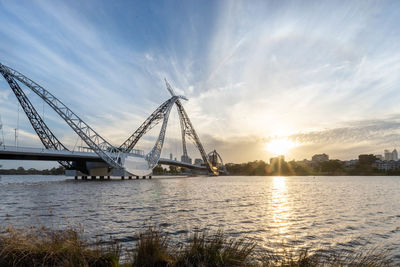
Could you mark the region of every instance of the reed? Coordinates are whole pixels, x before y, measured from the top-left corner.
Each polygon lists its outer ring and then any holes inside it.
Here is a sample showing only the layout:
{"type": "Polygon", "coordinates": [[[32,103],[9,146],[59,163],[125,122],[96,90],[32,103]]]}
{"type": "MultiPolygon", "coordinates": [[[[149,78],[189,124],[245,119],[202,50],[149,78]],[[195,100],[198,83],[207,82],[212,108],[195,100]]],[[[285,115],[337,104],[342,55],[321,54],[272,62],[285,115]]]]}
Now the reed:
{"type": "Polygon", "coordinates": [[[135,246],[133,250],[128,251],[129,258],[131,259],[131,263],[127,264],[128,265],[137,267],[146,266],[172,266],[175,261],[174,255],[170,241],[165,233],[155,228],[150,226],[145,230],[139,233],[135,239],[137,239],[135,246]]]}
{"type": "Polygon", "coordinates": [[[251,264],[250,257],[256,245],[254,242],[249,242],[242,239],[237,240],[229,239],[222,231],[218,231],[214,234],[208,235],[205,233],[194,233],[190,241],[182,248],[177,257],[176,266],[247,266],[251,264]]]}
{"type": "Polygon", "coordinates": [[[322,266],[343,267],[347,266],[358,267],[378,267],[399,266],[397,265],[393,265],[390,257],[389,250],[383,249],[362,249],[356,253],[352,253],[342,250],[334,251],[318,250],[313,253],[309,253],[309,249],[301,249],[292,251],[284,249],[283,252],[278,253],[274,252],[265,252],[258,256],[259,266],[266,267],[315,267],[322,266]]]}
{"type": "Polygon", "coordinates": [[[11,227],[2,230],[0,234],[0,266],[95,266],[117,266],[120,258],[121,246],[114,242],[106,244],[100,242],[90,243],[83,237],[83,231],[70,228],[62,231],[54,231],[44,227],[31,227],[17,230],[11,227]]]}
{"type": "Polygon", "coordinates": [[[62,231],[56,231],[43,227],[27,227],[23,229],[7,228],[0,229],[0,267],[15,266],[119,266],[133,267],[172,266],[180,267],[185,266],[221,266],[298,267],[331,266],[393,266],[388,250],[374,249],[362,249],[358,253],[336,252],[317,250],[311,253],[307,249],[293,250],[266,251],[260,252],[255,243],[244,239],[230,239],[222,230],[214,233],[193,233],[188,240],[181,242],[179,246],[169,238],[165,232],[155,227],[147,227],[142,231],[136,234],[134,248],[125,251],[125,258],[121,258],[122,246],[111,239],[106,242],[90,242],[84,237],[82,229],[68,228],[62,231]]]}

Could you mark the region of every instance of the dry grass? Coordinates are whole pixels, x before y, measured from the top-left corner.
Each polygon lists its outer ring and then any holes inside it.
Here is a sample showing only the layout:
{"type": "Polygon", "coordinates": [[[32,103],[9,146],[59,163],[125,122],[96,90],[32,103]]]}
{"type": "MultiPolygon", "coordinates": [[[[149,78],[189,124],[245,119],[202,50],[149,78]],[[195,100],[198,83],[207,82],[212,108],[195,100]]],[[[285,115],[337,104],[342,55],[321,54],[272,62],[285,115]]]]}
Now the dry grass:
{"type": "Polygon", "coordinates": [[[127,251],[127,257],[124,263],[120,263],[121,245],[112,241],[105,243],[97,242],[91,243],[82,237],[83,231],[70,228],[63,231],[51,231],[45,227],[37,228],[33,227],[20,230],[12,228],[0,229],[0,267],[11,266],[118,266],[160,266],[200,266],[204,267],[211,266],[223,266],[298,267],[331,266],[392,266],[388,250],[364,250],[356,254],[343,252],[335,253],[320,250],[311,254],[306,249],[280,252],[255,252],[256,243],[242,239],[230,239],[221,230],[213,234],[201,233],[194,233],[189,240],[178,247],[168,237],[166,233],[157,228],[149,227],[136,235],[136,243],[133,249],[127,251]]]}
{"type": "Polygon", "coordinates": [[[237,240],[228,239],[222,231],[219,231],[214,234],[209,236],[205,233],[194,233],[192,239],[183,248],[178,255],[178,258],[176,262],[176,266],[245,266],[250,265],[250,257],[256,244],[252,242],[247,242],[243,239],[237,240]]]}
{"type": "Polygon", "coordinates": [[[340,267],[344,266],[361,267],[382,267],[393,266],[388,250],[368,249],[362,250],[356,254],[343,251],[330,252],[324,251],[318,251],[312,254],[309,253],[308,249],[301,249],[295,252],[284,251],[283,253],[277,254],[272,252],[266,253],[259,257],[259,262],[262,267],[306,267],[329,266],[340,267]]]}
{"type": "Polygon", "coordinates": [[[118,266],[120,251],[120,246],[115,243],[106,245],[101,245],[101,243],[91,244],[82,238],[82,231],[72,229],[72,228],[62,231],[50,231],[49,229],[41,227],[40,228],[33,227],[22,230],[17,230],[13,228],[3,229],[0,235],[0,266],[94,266],[118,266]]]}
{"type": "Polygon", "coordinates": [[[140,232],[137,237],[135,248],[129,252],[131,260],[130,266],[144,266],[142,267],[151,266],[172,266],[175,260],[174,259],[172,251],[171,252],[170,242],[166,234],[158,230],[153,227],[149,227],[144,231],[140,232]]]}

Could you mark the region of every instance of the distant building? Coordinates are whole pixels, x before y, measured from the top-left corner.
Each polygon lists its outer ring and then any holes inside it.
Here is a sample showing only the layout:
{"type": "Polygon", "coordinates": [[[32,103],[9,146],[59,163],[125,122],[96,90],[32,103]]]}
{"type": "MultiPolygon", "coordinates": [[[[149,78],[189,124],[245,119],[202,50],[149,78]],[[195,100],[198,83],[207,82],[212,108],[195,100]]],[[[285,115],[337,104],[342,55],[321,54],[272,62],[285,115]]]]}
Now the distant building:
{"type": "Polygon", "coordinates": [[[194,162],[195,165],[199,165],[199,166],[203,164],[203,160],[199,158],[196,158],[194,162]]]}
{"type": "Polygon", "coordinates": [[[390,171],[396,171],[400,170],[400,161],[396,161],[390,160],[392,161],[385,161],[377,160],[372,164],[372,168],[373,167],[379,170],[390,171]]]}
{"type": "Polygon", "coordinates": [[[385,161],[389,161],[392,160],[392,153],[388,150],[384,150],[384,159],[385,161]]]}
{"type": "Polygon", "coordinates": [[[285,161],[284,155],[280,155],[280,156],[270,158],[270,165],[272,165],[276,163],[283,162],[285,161]]]}
{"type": "Polygon", "coordinates": [[[316,154],[312,156],[312,161],[313,163],[317,163],[329,161],[329,156],[327,154],[323,153],[324,154],[316,154]]]}
{"type": "Polygon", "coordinates": [[[171,153],[170,153],[170,160],[174,159],[173,158],[173,154],[171,153]]]}
{"type": "Polygon", "coordinates": [[[383,160],[383,156],[381,155],[376,155],[374,156],[378,159],[376,160],[381,160],[382,161],[383,160]]]}
{"type": "Polygon", "coordinates": [[[188,163],[188,164],[192,164],[192,159],[188,156],[182,155],[181,158],[181,162],[188,163]]]}
{"type": "Polygon", "coordinates": [[[398,159],[398,153],[396,149],[395,148],[392,152],[392,160],[397,161],[398,159]]]}
{"type": "Polygon", "coordinates": [[[399,160],[398,157],[398,153],[396,149],[395,149],[391,152],[388,150],[384,150],[384,159],[385,161],[389,161],[393,160],[395,161],[399,160]]]}
{"type": "Polygon", "coordinates": [[[268,169],[268,172],[279,172],[281,171],[283,166],[284,166],[285,159],[283,155],[281,155],[279,156],[270,158],[270,165],[268,169]]]}

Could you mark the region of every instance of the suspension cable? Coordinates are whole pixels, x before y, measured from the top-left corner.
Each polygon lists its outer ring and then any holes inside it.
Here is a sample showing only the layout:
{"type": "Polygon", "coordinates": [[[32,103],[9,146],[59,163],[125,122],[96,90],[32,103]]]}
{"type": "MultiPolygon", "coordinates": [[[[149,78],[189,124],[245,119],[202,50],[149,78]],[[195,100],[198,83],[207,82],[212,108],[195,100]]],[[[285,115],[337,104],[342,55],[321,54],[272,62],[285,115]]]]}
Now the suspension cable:
{"type": "Polygon", "coordinates": [[[81,139],[78,135],[74,146],[72,150],[73,151],[75,151],[75,149],[79,141],[79,139],[81,139]]]}
{"type": "Polygon", "coordinates": [[[2,133],[2,141],[0,142],[0,146],[3,145],[1,146],[5,147],[4,136],[3,126],[1,117],[1,113],[0,116],[0,129],[2,133]]]}
{"type": "Polygon", "coordinates": [[[18,147],[18,136],[19,124],[19,120],[20,106],[18,102],[17,103],[17,124],[15,130],[14,128],[15,132],[15,146],[18,147]]]}
{"type": "MultiPolygon", "coordinates": [[[[44,100],[42,100],[42,120],[44,120],[44,100]]],[[[43,148],[44,150],[46,148],[44,144],[42,142],[43,148]]]]}

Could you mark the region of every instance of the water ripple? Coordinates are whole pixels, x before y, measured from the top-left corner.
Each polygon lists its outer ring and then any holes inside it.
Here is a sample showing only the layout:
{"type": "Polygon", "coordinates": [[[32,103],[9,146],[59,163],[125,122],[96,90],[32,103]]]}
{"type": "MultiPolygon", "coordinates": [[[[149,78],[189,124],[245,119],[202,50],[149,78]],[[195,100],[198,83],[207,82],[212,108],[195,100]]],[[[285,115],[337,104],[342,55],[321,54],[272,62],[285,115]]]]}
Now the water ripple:
{"type": "Polygon", "coordinates": [[[76,181],[57,176],[3,176],[0,182],[0,225],[11,225],[21,226],[39,223],[53,227],[82,226],[88,236],[95,238],[106,238],[112,236],[130,247],[134,241],[134,233],[142,229],[145,224],[157,225],[169,233],[173,239],[181,240],[194,231],[222,229],[232,236],[249,238],[258,242],[261,248],[270,249],[285,246],[311,247],[329,250],[344,249],[350,253],[357,252],[359,248],[379,246],[392,249],[393,258],[400,262],[400,177],[207,177],[158,179],[146,180],[76,181]]]}

